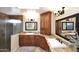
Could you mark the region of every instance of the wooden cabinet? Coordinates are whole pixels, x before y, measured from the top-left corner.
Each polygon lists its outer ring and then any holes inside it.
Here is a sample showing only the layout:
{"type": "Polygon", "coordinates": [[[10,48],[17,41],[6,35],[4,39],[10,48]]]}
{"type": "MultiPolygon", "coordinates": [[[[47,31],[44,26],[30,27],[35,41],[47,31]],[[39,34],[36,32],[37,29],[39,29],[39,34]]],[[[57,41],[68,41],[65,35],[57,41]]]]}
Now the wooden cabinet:
{"type": "Polygon", "coordinates": [[[22,46],[23,44],[23,39],[24,39],[22,35],[19,35],[19,46],[22,46]]]}
{"type": "Polygon", "coordinates": [[[40,46],[41,39],[42,38],[38,35],[35,36],[35,42],[36,40],[35,44],[36,42],[36,46],[40,46]]]}
{"type": "Polygon", "coordinates": [[[21,15],[8,15],[9,19],[15,19],[23,21],[21,20],[23,20],[23,16],[21,15]]]}
{"type": "Polygon", "coordinates": [[[49,10],[48,12],[42,13],[40,16],[40,33],[46,35],[51,35],[51,12],[49,10]]]}
{"type": "Polygon", "coordinates": [[[56,34],[60,34],[62,29],[61,21],[56,21],[56,34]]]}
{"type": "Polygon", "coordinates": [[[40,47],[43,49],[47,51],[50,51],[49,47],[45,38],[46,37],[41,37],[40,42],[40,47]]]}
{"type": "Polygon", "coordinates": [[[45,38],[46,37],[43,37],[39,35],[20,35],[19,38],[19,45],[22,46],[37,46],[47,51],[50,51],[49,47],[45,38]]]}
{"type": "Polygon", "coordinates": [[[29,36],[31,40],[31,46],[36,46],[36,40],[34,35],[31,35],[29,36]]]}
{"type": "Polygon", "coordinates": [[[9,19],[8,15],[0,12],[0,19],[9,19]]]}
{"type": "Polygon", "coordinates": [[[22,46],[31,46],[35,44],[34,40],[34,36],[32,36],[26,35],[28,36],[24,35],[20,35],[19,38],[19,45],[22,46]]]}

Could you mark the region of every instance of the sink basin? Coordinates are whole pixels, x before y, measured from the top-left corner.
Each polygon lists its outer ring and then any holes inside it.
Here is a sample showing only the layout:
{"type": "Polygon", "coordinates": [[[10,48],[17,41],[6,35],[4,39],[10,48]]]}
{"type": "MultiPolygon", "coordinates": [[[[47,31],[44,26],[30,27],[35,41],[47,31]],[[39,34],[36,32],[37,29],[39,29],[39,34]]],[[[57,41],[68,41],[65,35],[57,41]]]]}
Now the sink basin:
{"type": "Polygon", "coordinates": [[[26,35],[39,35],[39,33],[26,33],[26,35]]]}
{"type": "Polygon", "coordinates": [[[67,47],[63,42],[62,44],[54,38],[52,39],[48,39],[49,45],[53,48],[62,48],[67,47]]]}
{"type": "Polygon", "coordinates": [[[28,35],[34,35],[36,33],[25,33],[28,35]]]}

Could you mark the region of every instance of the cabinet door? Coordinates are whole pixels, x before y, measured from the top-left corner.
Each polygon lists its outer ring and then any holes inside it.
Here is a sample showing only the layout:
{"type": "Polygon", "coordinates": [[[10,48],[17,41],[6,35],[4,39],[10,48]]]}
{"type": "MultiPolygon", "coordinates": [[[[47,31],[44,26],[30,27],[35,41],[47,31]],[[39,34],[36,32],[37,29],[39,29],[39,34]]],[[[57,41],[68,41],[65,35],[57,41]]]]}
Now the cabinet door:
{"type": "Polygon", "coordinates": [[[51,12],[47,12],[40,15],[40,33],[43,34],[47,35],[51,35],[51,12]]]}
{"type": "Polygon", "coordinates": [[[44,21],[46,34],[50,35],[51,33],[51,14],[50,13],[46,13],[44,21]]]}
{"type": "Polygon", "coordinates": [[[45,45],[44,38],[42,36],[40,39],[41,43],[40,41],[40,47],[43,49],[45,49],[45,45]]]}
{"type": "Polygon", "coordinates": [[[24,46],[28,46],[31,45],[31,40],[29,36],[28,35],[23,38],[23,42],[24,46]]]}
{"type": "Polygon", "coordinates": [[[19,35],[19,46],[23,46],[23,42],[24,36],[23,35],[19,35]]]}
{"type": "Polygon", "coordinates": [[[61,27],[61,21],[56,21],[56,34],[60,34],[61,33],[61,29],[62,25],[61,27]]]}
{"type": "Polygon", "coordinates": [[[36,42],[35,40],[35,36],[33,35],[20,35],[19,44],[21,46],[35,46],[36,42]]]}
{"type": "Polygon", "coordinates": [[[35,35],[35,41],[36,41],[35,45],[40,47],[41,40],[41,36],[37,35],[36,37],[35,35]]]}
{"type": "Polygon", "coordinates": [[[49,47],[45,38],[46,37],[41,37],[41,41],[40,46],[41,48],[47,51],[50,51],[49,47]]]}
{"type": "Polygon", "coordinates": [[[29,36],[31,41],[30,40],[31,44],[29,45],[34,46],[35,46],[36,42],[35,40],[35,36],[33,35],[31,35],[29,36]]]}
{"type": "Polygon", "coordinates": [[[46,30],[45,18],[45,14],[41,14],[41,15],[40,19],[41,17],[40,22],[40,30],[41,34],[46,34],[45,30],[46,30]]]}
{"type": "Polygon", "coordinates": [[[19,44],[21,46],[30,46],[31,45],[31,41],[30,36],[26,35],[20,35],[19,44]]]}

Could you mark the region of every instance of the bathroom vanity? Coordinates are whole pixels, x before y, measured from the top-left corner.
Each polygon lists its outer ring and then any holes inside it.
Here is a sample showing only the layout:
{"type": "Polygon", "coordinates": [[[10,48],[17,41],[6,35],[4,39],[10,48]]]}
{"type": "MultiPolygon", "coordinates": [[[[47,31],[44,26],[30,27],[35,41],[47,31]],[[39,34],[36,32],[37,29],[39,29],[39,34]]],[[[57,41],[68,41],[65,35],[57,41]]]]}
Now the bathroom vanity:
{"type": "Polygon", "coordinates": [[[19,45],[20,47],[25,46],[37,46],[47,51],[50,51],[50,49],[48,45],[45,37],[40,35],[26,35],[28,34],[24,35],[20,34],[22,35],[19,35],[19,45]]]}
{"type": "Polygon", "coordinates": [[[39,47],[48,52],[50,51],[53,52],[65,52],[76,51],[73,45],[73,44],[66,40],[56,35],[51,35],[49,36],[40,34],[28,33],[17,33],[19,34],[12,35],[11,38],[11,52],[14,51],[15,51],[20,48],[23,47],[39,47]]]}

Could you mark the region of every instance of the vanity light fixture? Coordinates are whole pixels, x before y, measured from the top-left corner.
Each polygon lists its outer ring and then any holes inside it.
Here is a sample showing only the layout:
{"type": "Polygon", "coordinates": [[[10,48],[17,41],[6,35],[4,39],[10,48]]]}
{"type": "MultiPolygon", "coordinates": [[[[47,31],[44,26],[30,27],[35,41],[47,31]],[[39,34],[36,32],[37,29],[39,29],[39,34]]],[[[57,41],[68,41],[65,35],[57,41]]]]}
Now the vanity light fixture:
{"type": "Polygon", "coordinates": [[[55,14],[57,16],[59,16],[65,13],[64,8],[66,7],[62,7],[62,10],[58,10],[55,14]]]}

